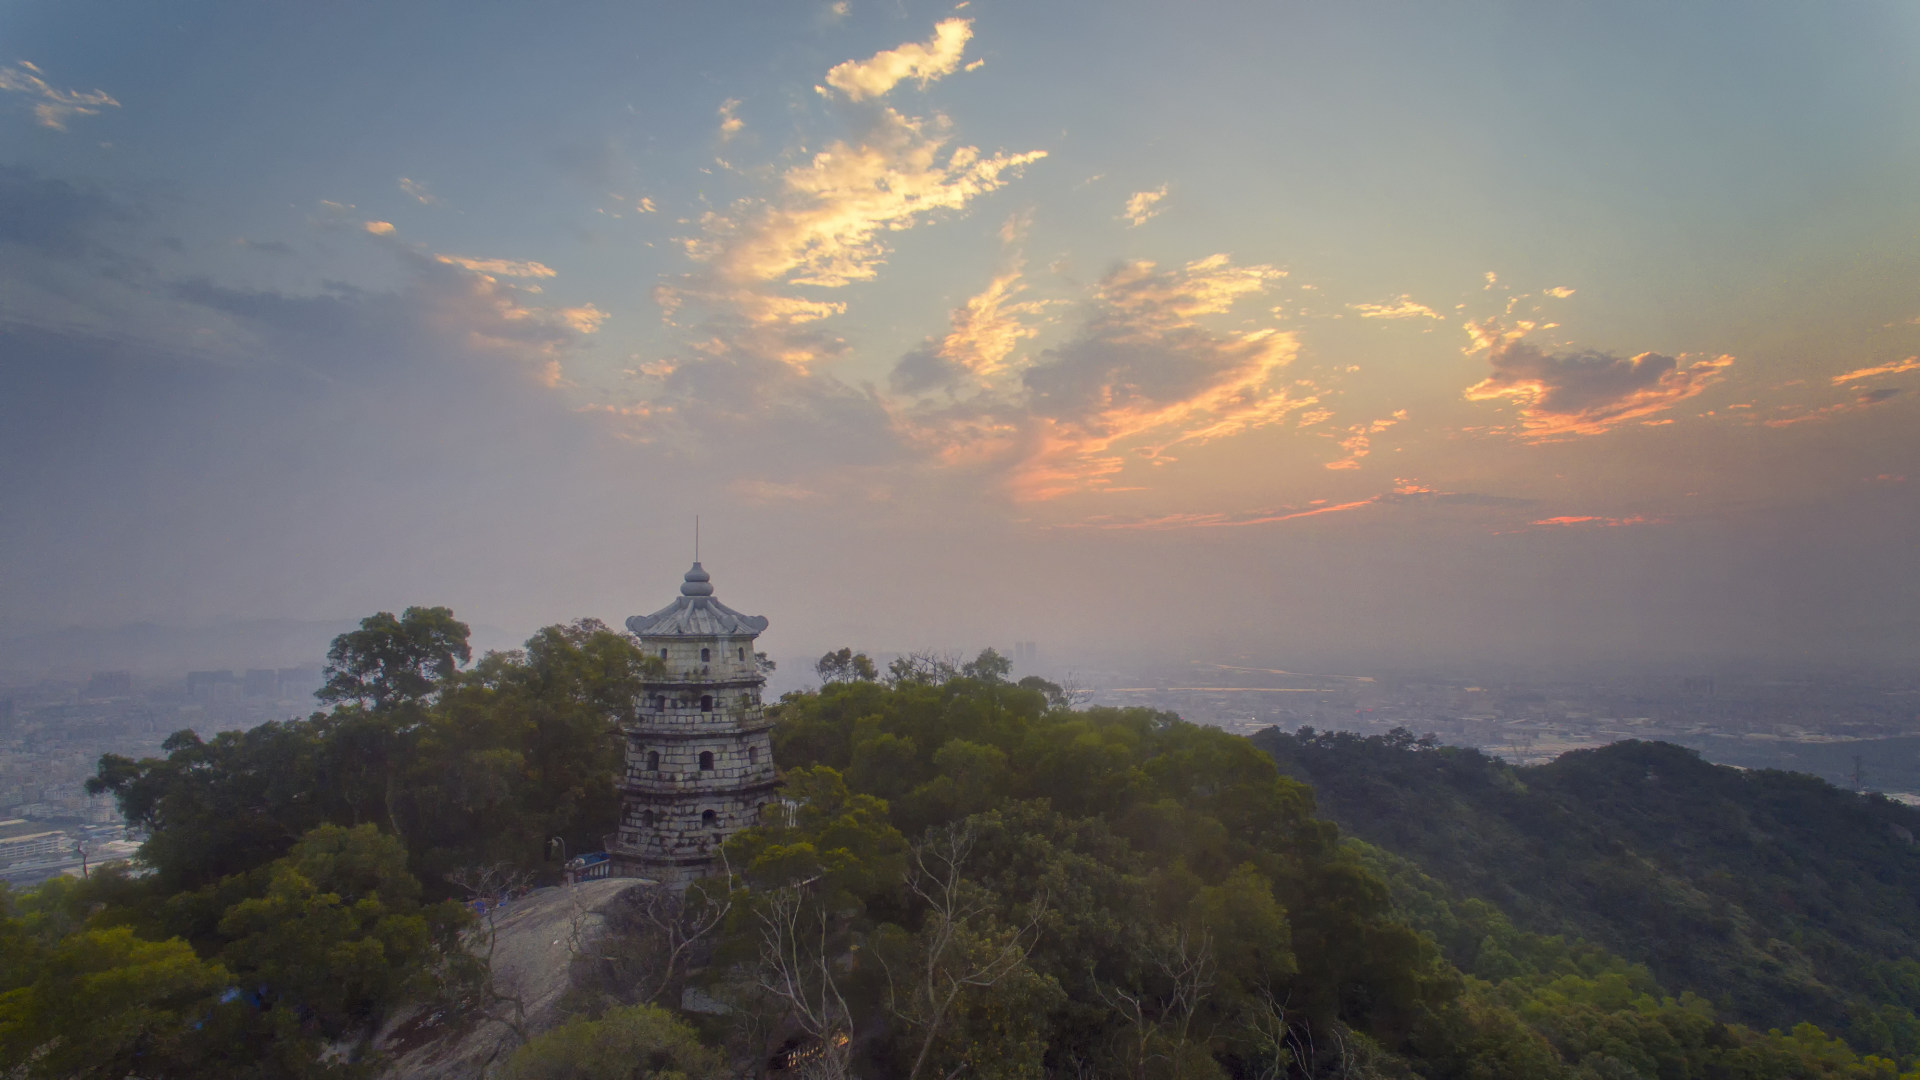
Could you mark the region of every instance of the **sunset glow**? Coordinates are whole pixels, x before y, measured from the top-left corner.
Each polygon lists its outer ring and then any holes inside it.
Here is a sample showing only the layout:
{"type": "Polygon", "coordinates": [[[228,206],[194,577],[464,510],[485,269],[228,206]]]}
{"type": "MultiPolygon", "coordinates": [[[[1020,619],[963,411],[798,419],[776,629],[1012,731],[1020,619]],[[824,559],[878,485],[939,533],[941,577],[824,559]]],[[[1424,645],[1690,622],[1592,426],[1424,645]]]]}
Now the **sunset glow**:
{"type": "Polygon", "coordinates": [[[6,446],[0,619],[22,625],[243,617],[327,618],[430,600],[504,627],[626,611],[685,563],[695,513],[731,585],[762,600],[794,647],[955,645],[1052,632],[1131,648],[1145,611],[1203,635],[1234,624],[1277,648],[1415,656],[1473,648],[1567,655],[1706,647],[1745,655],[1902,655],[1920,640],[1917,500],[1897,479],[1920,471],[1920,200],[1920,9],[1900,4],[1529,7],[861,4],[279,7],[10,4],[0,25],[0,436],[6,446]],[[1592,618],[1545,635],[1501,616],[1534,605],[1586,607],[1592,618]],[[1189,607],[1200,582],[1228,614],[1189,607]]]}

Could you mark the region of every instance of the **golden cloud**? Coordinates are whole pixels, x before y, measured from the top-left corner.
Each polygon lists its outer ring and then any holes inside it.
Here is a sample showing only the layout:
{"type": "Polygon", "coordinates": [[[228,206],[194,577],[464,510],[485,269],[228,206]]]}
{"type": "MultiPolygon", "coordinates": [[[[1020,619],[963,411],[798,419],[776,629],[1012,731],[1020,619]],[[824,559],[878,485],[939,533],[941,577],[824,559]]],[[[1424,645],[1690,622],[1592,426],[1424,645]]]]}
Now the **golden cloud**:
{"type": "Polygon", "coordinates": [[[873,278],[888,251],[882,237],[887,232],[907,229],[934,212],[959,209],[980,195],[996,190],[1027,164],[1045,157],[1045,151],[984,155],[975,147],[962,146],[945,153],[948,137],[922,120],[907,117],[886,109],[866,138],[856,143],[838,141],[782,176],[780,193],[769,202],[738,205],[730,214],[710,213],[702,217],[702,234],[684,242],[690,257],[710,265],[722,280],[736,283],[786,281],[801,285],[836,287],[873,278]]]}
{"type": "Polygon", "coordinates": [[[558,273],[541,262],[528,260],[484,259],[448,254],[436,254],[435,259],[440,263],[457,266],[476,273],[508,277],[529,278],[553,278],[558,273]]]}
{"type": "Polygon", "coordinates": [[[1397,300],[1384,304],[1352,304],[1346,305],[1351,309],[1359,312],[1361,318],[1402,319],[1417,318],[1444,319],[1443,315],[1424,305],[1414,301],[1408,294],[1402,294],[1397,300]]]}
{"type": "Polygon", "coordinates": [[[1163,184],[1158,189],[1133,193],[1127,200],[1121,216],[1132,227],[1140,226],[1160,213],[1159,203],[1165,198],[1168,192],[1168,185],[1163,184]]]}
{"type": "Polygon", "coordinates": [[[891,50],[885,50],[864,61],[847,61],[831,68],[825,82],[851,101],[859,101],[884,95],[902,81],[915,78],[923,89],[927,84],[956,70],[972,33],[970,19],[950,18],[937,23],[933,36],[925,43],[908,43],[891,50]]]}

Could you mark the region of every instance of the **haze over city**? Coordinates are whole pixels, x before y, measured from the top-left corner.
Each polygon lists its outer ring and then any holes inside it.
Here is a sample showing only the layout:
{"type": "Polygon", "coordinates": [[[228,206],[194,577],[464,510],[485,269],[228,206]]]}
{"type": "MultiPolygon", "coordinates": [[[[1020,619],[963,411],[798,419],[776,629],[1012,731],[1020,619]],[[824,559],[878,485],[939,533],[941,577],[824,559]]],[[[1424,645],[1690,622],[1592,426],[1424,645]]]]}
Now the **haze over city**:
{"type": "Polygon", "coordinates": [[[0,18],[0,623],[15,639],[143,624],[198,629],[263,619],[335,629],[373,611],[443,603],[505,647],[544,623],[655,610],[691,561],[694,515],[720,597],[769,618],[775,655],[1037,643],[1056,655],[1233,656],[1342,672],[1383,665],[1576,671],[1642,666],[1910,667],[1916,645],[1920,247],[1920,12],[1908,4],[1304,5],[872,4],[769,5],[8,5],[0,18]]]}

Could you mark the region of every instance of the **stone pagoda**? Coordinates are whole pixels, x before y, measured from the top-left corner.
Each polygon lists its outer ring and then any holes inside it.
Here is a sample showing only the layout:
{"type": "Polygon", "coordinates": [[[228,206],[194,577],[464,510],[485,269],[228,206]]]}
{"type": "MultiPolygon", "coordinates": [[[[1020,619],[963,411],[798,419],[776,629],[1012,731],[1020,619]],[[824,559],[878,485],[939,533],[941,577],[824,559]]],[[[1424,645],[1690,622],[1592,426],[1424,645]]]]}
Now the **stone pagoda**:
{"type": "Polygon", "coordinates": [[[612,875],[645,878],[680,887],[720,869],[719,848],[729,836],[756,823],[777,784],[762,696],[764,681],[753,644],[769,620],[736,612],[715,599],[710,577],[697,560],[684,578],[679,599],[654,614],[629,618],[625,623],[647,653],[665,663],[665,673],[646,682],[632,722],[626,729],[626,760],[619,831],[610,849],[612,875]]]}

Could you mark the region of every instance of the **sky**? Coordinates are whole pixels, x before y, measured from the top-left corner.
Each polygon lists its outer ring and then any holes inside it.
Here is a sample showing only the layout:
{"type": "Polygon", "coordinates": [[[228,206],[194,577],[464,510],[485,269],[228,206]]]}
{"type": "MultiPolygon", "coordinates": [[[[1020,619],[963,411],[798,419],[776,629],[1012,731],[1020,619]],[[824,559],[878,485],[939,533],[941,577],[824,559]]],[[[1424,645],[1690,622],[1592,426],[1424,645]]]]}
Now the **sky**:
{"type": "Polygon", "coordinates": [[[669,601],[693,553],[694,518],[721,599],[771,619],[775,653],[1039,644],[1043,654],[1259,658],[1286,665],[1912,665],[1920,646],[1920,63],[1920,8],[1910,3],[880,3],[124,3],[7,0],[0,26],[0,628],[338,619],[436,603],[515,638],[546,622],[649,612],[669,601]]]}

